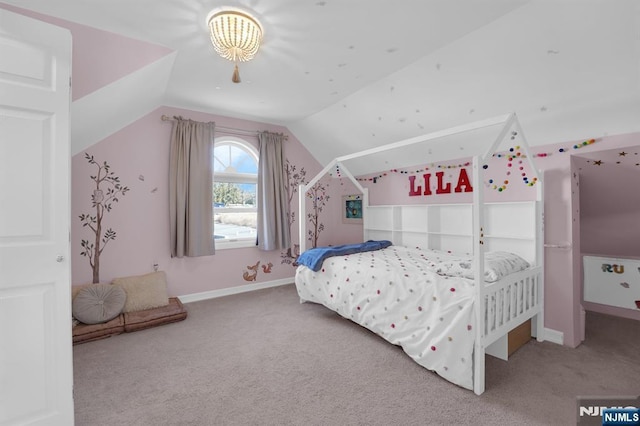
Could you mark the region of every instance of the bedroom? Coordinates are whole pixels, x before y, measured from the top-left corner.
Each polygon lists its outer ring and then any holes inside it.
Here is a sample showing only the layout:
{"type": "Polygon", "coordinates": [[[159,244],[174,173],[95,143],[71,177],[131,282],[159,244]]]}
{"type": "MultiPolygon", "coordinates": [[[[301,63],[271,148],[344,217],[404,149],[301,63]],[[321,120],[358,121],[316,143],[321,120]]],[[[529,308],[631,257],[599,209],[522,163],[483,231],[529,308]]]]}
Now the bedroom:
{"type": "MultiPolygon", "coordinates": [[[[214,56],[202,22],[214,3],[189,12],[169,3],[169,13],[187,24],[173,38],[198,40],[179,48],[171,42],[152,42],[152,37],[124,27],[129,18],[118,18],[106,12],[83,22],[82,14],[93,15],[72,1],[66,8],[32,2],[35,11],[58,18],[36,17],[65,24],[80,35],[74,38],[72,125],[72,283],[79,284],[92,279],[86,259],[78,255],[82,229],[76,217],[88,208],[90,173],[83,155],[87,151],[102,161],[108,161],[131,191],[109,214],[109,223],[119,234],[103,254],[101,275],[105,279],[151,272],[155,264],[168,274],[171,294],[193,299],[228,294],[243,289],[291,282],[295,268],[282,262],[281,253],[259,252],[255,249],[221,250],[211,259],[171,259],[168,252],[167,217],[157,213],[166,211],[166,169],[170,123],[161,121],[161,115],[176,115],[235,128],[281,132],[289,137],[286,156],[311,177],[333,158],[384,143],[516,110],[535,153],[554,153],[537,159],[538,167],[545,171],[546,217],[547,244],[570,246],[574,235],[569,226],[572,222],[570,160],[573,145],[595,137],[597,143],[580,149],[580,153],[638,145],[637,10],[634,2],[620,2],[614,7],[592,1],[578,10],[572,1],[553,7],[544,2],[494,3],[478,19],[440,34],[424,34],[434,44],[421,46],[402,45],[402,40],[371,40],[381,53],[356,64],[357,47],[366,40],[325,42],[331,46],[344,46],[344,52],[328,48],[334,68],[327,69],[312,40],[293,51],[286,43],[300,36],[300,26],[312,23],[290,21],[290,14],[255,7],[267,23],[265,47],[252,62],[240,65],[243,82],[235,88],[231,82],[231,64],[214,56]],[[208,61],[196,72],[215,82],[190,89],[170,80],[179,67],[193,66],[182,61],[183,49],[195,51],[208,61]],[[286,73],[269,69],[273,64],[296,71],[297,79],[277,87],[278,98],[262,94],[265,77],[286,73]],[[321,93],[316,105],[302,106],[296,96],[301,81],[321,93]],[[261,270],[249,285],[242,274],[258,262],[274,265],[269,275],[261,270]],[[190,103],[187,96],[204,90],[209,103],[190,103]],[[250,109],[239,104],[259,93],[265,103],[253,102],[250,109]],[[613,21],[619,24],[601,31],[593,30],[613,21]],[[368,70],[358,79],[357,66],[368,70]],[[350,89],[346,81],[360,80],[350,89]],[[503,72],[491,72],[497,63],[503,72]],[[223,94],[236,93],[231,101],[223,94]],[[525,32],[537,37],[513,35],[525,32]],[[298,61],[310,57],[308,65],[298,61]],[[563,30],[571,24],[574,31],[563,30]]],[[[580,265],[575,266],[576,250],[546,249],[546,325],[565,346],[576,347],[581,342],[580,265]]],[[[328,225],[319,237],[319,244],[341,244],[357,239],[357,226],[341,223],[338,210],[326,209],[322,220],[328,225]]],[[[328,38],[324,29],[338,6],[328,1],[304,5],[320,18],[318,32],[328,38]]],[[[11,11],[14,6],[29,7],[29,2],[3,2],[0,6],[11,11]]],[[[338,185],[333,200],[352,193],[350,188],[338,185]]],[[[425,13],[428,27],[440,28],[430,14],[425,13]]],[[[354,20],[354,10],[337,8],[354,20]]],[[[385,178],[373,185],[386,185],[385,178]]]]}

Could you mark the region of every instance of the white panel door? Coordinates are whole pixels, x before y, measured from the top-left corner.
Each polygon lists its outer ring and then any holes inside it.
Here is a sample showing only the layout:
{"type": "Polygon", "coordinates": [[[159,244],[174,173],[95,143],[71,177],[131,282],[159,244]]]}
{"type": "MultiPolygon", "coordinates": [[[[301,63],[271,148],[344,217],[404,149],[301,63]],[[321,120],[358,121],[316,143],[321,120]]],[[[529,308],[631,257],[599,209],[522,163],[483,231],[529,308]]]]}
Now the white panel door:
{"type": "Polygon", "coordinates": [[[70,195],[69,93],[70,80],[71,36],[67,30],[0,9],[0,425],[30,424],[37,425],[72,425],[74,421],[70,292],[70,195]]]}

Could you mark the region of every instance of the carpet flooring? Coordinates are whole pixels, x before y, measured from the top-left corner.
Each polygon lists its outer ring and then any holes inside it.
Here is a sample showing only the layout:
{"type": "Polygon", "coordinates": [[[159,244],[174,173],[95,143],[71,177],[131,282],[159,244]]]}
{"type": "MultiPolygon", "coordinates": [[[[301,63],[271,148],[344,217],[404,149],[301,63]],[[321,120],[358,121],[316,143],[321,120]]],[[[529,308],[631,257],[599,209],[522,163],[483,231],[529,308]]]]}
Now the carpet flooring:
{"type": "Polygon", "coordinates": [[[640,322],[587,312],[586,341],[576,349],[533,340],[518,350],[507,362],[486,356],[486,392],[480,396],[450,383],[413,362],[401,349],[388,343],[376,335],[321,306],[309,303],[300,304],[293,284],[258,291],[185,304],[190,316],[185,321],[74,346],[74,389],[76,425],[453,425],[563,425],[576,424],[577,396],[639,395],[640,388],[640,322]]]}

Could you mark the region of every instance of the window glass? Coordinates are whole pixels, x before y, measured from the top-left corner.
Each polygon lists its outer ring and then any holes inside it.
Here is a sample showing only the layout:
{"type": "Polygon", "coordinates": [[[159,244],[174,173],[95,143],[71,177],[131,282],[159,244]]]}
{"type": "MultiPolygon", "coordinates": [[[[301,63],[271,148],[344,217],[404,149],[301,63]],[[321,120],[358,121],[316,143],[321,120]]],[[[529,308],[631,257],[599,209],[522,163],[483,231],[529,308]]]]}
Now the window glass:
{"type": "Polygon", "coordinates": [[[257,175],[258,169],[258,165],[257,154],[248,146],[237,142],[229,141],[224,142],[215,143],[214,154],[214,173],[247,173],[257,175]]]}
{"type": "Polygon", "coordinates": [[[217,248],[234,247],[245,247],[255,245],[257,220],[257,187],[258,155],[254,147],[247,142],[234,139],[225,138],[217,140],[214,147],[212,160],[214,172],[213,183],[213,196],[214,234],[217,248]]]}

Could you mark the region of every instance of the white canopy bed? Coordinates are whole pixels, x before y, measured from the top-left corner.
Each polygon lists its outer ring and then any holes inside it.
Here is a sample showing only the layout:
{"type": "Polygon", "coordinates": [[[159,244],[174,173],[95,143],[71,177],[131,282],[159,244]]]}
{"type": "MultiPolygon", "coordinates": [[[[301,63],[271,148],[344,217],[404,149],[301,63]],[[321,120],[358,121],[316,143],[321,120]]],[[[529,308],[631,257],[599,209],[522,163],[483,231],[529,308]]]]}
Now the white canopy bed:
{"type": "MultiPolygon", "coordinates": [[[[337,170],[362,192],[364,240],[389,241],[391,245],[380,249],[327,258],[314,269],[301,264],[296,271],[296,284],[301,300],[323,304],[402,348],[415,361],[452,382],[482,395],[485,387],[485,353],[507,359],[507,336],[511,330],[532,319],[532,333],[541,342],[544,324],[543,245],[543,189],[520,125],[514,113],[365,150],[334,159],[316,176],[299,190],[299,217],[306,218],[306,194],[327,173],[337,170]],[[463,157],[472,159],[473,203],[455,204],[369,205],[369,193],[355,177],[393,168],[455,160],[463,157]],[[517,146],[531,169],[529,179],[536,178],[535,201],[484,203],[486,190],[481,173],[495,153],[517,146]]],[[[306,222],[299,220],[300,252],[305,254],[306,222]]]]}

